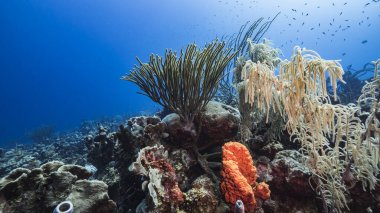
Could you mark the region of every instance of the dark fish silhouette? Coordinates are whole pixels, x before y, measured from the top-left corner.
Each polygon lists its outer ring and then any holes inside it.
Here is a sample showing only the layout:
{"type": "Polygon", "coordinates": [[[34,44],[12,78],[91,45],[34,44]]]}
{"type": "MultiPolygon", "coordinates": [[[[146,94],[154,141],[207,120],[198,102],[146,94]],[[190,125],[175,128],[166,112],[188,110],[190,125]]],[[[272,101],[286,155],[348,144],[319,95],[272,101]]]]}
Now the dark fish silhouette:
{"type": "Polygon", "coordinates": [[[364,44],[368,42],[367,40],[364,40],[360,43],[364,44]]]}
{"type": "Polygon", "coordinates": [[[297,10],[296,9],[292,9],[292,11],[296,12],[297,10]]]}
{"type": "Polygon", "coordinates": [[[340,15],[342,15],[342,12],[340,12],[340,15]]]}
{"type": "Polygon", "coordinates": [[[342,53],[342,56],[345,56],[346,54],[347,53],[342,53]]]}
{"type": "Polygon", "coordinates": [[[323,32],[321,32],[325,35],[327,33],[323,32]]]}
{"type": "Polygon", "coordinates": [[[302,26],[305,24],[303,21],[302,26]]]}
{"type": "Polygon", "coordinates": [[[313,28],[309,29],[311,30],[315,29],[313,28]]]}
{"type": "Polygon", "coordinates": [[[365,6],[367,6],[371,3],[366,3],[365,6]]]}
{"type": "Polygon", "coordinates": [[[343,4],[346,5],[347,5],[347,1],[346,3],[343,4]]]}

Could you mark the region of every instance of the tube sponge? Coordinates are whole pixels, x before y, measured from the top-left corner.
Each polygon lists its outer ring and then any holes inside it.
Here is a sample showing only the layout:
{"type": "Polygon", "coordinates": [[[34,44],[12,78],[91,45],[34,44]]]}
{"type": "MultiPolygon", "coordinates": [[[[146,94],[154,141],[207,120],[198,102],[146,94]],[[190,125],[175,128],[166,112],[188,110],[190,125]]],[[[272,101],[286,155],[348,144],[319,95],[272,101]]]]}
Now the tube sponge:
{"type": "Polygon", "coordinates": [[[221,177],[222,177],[220,185],[221,192],[224,196],[227,203],[233,207],[237,200],[241,200],[244,204],[245,208],[247,212],[253,212],[256,204],[255,195],[264,200],[268,199],[270,196],[270,191],[268,185],[264,183],[256,184],[257,175],[256,172],[256,168],[253,164],[252,158],[247,148],[242,144],[238,142],[229,142],[223,145],[222,152],[223,157],[222,160],[222,166],[221,177]]]}

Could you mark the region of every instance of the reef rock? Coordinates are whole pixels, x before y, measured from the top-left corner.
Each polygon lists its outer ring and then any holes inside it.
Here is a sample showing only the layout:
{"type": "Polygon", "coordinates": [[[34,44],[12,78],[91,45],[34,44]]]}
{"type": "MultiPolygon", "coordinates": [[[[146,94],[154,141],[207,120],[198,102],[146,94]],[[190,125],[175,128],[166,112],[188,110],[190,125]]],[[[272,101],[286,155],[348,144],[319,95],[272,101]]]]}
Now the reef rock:
{"type": "Polygon", "coordinates": [[[53,161],[45,164],[38,168],[30,170],[28,169],[18,168],[12,171],[5,177],[0,180],[0,208],[4,213],[11,212],[24,212],[37,213],[52,212],[56,205],[65,200],[69,200],[74,203],[75,212],[79,212],[83,213],[90,212],[113,212],[116,207],[115,203],[108,198],[107,191],[107,185],[102,182],[85,180],[92,174],[83,167],[74,165],[65,165],[61,162],[57,161],[53,161]],[[105,206],[101,209],[97,207],[105,206]]]}
{"type": "Polygon", "coordinates": [[[224,141],[233,138],[237,134],[241,120],[240,114],[237,109],[227,105],[215,101],[211,101],[205,106],[205,111],[201,113],[201,120],[202,128],[201,133],[205,138],[206,140],[211,141],[224,141]]]}
{"type": "Polygon", "coordinates": [[[214,190],[215,190],[212,180],[205,175],[202,175],[195,180],[192,184],[192,188],[185,193],[185,201],[181,207],[185,212],[198,213],[215,213],[218,206],[219,200],[217,196],[215,195],[214,190]]]}
{"type": "Polygon", "coordinates": [[[271,187],[272,193],[272,200],[276,203],[273,204],[274,212],[284,213],[287,212],[311,212],[309,213],[319,212],[317,206],[318,206],[315,194],[309,184],[309,178],[311,177],[311,173],[309,169],[301,163],[302,154],[295,150],[284,150],[277,153],[274,160],[270,163],[269,180],[268,182],[271,187]]]}
{"type": "Polygon", "coordinates": [[[96,136],[89,135],[85,138],[84,143],[85,143],[88,150],[87,160],[96,167],[100,171],[104,170],[108,163],[113,160],[114,152],[113,154],[116,139],[114,133],[108,133],[108,129],[102,126],[98,127],[98,132],[96,136]]]}
{"type": "Polygon", "coordinates": [[[162,120],[158,117],[151,117],[141,116],[139,117],[134,117],[129,119],[128,122],[128,129],[130,130],[131,134],[135,139],[137,142],[138,140],[141,145],[148,146],[152,146],[156,144],[161,144],[161,140],[164,138],[168,137],[168,133],[166,131],[166,124],[160,121],[162,120]]]}
{"type": "Polygon", "coordinates": [[[104,182],[95,180],[79,180],[74,183],[70,194],[65,200],[71,200],[74,206],[75,212],[104,213],[109,212],[113,212],[114,209],[116,209],[116,205],[113,201],[108,198],[107,190],[108,186],[104,182]]]}

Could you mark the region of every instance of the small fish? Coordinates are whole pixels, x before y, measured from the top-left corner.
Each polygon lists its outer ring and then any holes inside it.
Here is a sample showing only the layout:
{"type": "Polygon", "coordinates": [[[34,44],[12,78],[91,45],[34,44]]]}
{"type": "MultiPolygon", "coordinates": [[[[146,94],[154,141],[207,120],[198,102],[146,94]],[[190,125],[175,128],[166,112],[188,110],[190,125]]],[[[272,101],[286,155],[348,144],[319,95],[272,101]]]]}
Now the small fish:
{"type": "Polygon", "coordinates": [[[366,3],[365,6],[367,6],[371,3],[366,3]]]}
{"type": "Polygon", "coordinates": [[[364,44],[368,42],[367,40],[364,40],[360,43],[364,44]]]}
{"type": "Polygon", "coordinates": [[[368,27],[372,26],[370,25],[372,24],[368,24],[368,27]]]}
{"type": "Polygon", "coordinates": [[[319,22],[318,26],[320,27],[321,25],[319,22]]]}
{"type": "Polygon", "coordinates": [[[302,45],[305,43],[302,41],[301,44],[302,45]]]}
{"type": "Polygon", "coordinates": [[[320,6],[317,6],[317,8],[320,8],[320,6]]]}
{"type": "Polygon", "coordinates": [[[323,32],[321,32],[325,35],[327,33],[323,32]]]}
{"type": "Polygon", "coordinates": [[[339,29],[343,26],[339,25],[339,29]]]}
{"type": "Polygon", "coordinates": [[[307,16],[310,14],[306,13],[306,17],[307,16]]]}
{"type": "Polygon", "coordinates": [[[331,21],[330,23],[329,23],[331,27],[332,25],[331,21]]]}
{"type": "Polygon", "coordinates": [[[346,41],[346,38],[344,38],[344,41],[346,41]]]}
{"type": "Polygon", "coordinates": [[[314,30],[314,28],[309,29],[312,30],[314,30]]]}
{"type": "Polygon", "coordinates": [[[347,5],[347,2],[345,2],[344,5],[347,5]]]}
{"type": "Polygon", "coordinates": [[[340,12],[340,16],[341,16],[343,12],[340,12]]]}
{"type": "Polygon", "coordinates": [[[288,25],[291,26],[290,22],[288,25]]]}
{"type": "Polygon", "coordinates": [[[332,3],[333,6],[335,6],[335,3],[332,3]]]}
{"type": "Polygon", "coordinates": [[[292,9],[292,11],[296,12],[297,10],[296,9],[292,9]]]}
{"type": "Polygon", "coordinates": [[[331,34],[331,36],[335,36],[335,34],[331,34]]]}
{"type": "Polygon", "coordinates": [[[297,19],[293,17],[292,19],[295,20],[297,19]]]}
{"type": "Polygon", "coordinates": [[[305,24],[303,21],[302,26],[305,24]]]}
{"type": "Polygon", "coordinates": [[[344,21],[348,22],[350,20],[347,19],[344,21]]]}
{"type": "Polygon", "coordinates": [[[346,55],[345,51],[343,54],[342,52],[342,56],[345,56],[346,55]]]}

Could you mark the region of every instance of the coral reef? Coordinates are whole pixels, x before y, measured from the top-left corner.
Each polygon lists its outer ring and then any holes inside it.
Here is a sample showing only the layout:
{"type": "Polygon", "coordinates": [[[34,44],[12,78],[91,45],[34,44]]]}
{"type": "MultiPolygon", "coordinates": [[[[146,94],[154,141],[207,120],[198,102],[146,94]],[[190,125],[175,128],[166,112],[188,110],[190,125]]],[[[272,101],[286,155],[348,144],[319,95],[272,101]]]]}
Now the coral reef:
{"type": "Polygon", "coordinates": [[[130,166],[130,170],[137,174],[142,175],[149,178],[149,183],[144,183],[143,187],[147,187],[149,192],[150,197],[154,205],[154,209],[160,212],[169,212],[171,208],[177,209],[179,205],[184,202],[184,194],[178,186],[175,171],[172,165],[167,161],[168,155],[163,146],[156,145],[152,147],[146,147],[140,150],[136,161],[130,166]]]}
{"type": "Polygon", "coordinates": [[[122,79],[130,81],[134,83],[150,98],[155,102],[172,111],[180,115],[181,119],[187,122],[192,122],[196,116],[200,113],[215,94],[217,90],[218,83],[223,77],[223,71],[235,54],[231,53],[231,49],[224,49],[225,43],[216,41],[209,44],[201,51],[193,44],[188,45],[185,51],[181,50],[180,58],[177,57],[177,53],[170,50],[165,53],[165,60],[163,64],[162,57],[151,55],[149,64],[144,64],[138,59],[139,64],[133,71],[122,78],[122,79]]]}
{"type": "Polygon", "coordinates": [[[185,198],[184,202],[181,206],[180,209],[186,212],[197,213],[215,213],[219,203],[219,198],[215,195],[214,190],[214,185],[210,178],[204,175],[203,175],[194,180],[191,185],[191,189],[184,194],[185,198]]]}
{"type": "Polygon", "coordinates": [[[30,169],[38,167],[42,164],[46,163],[50,161],[57,160],[61,161],[67,164],[76,164],[84,166],[87,162],[86,158],[87,154],[85,146],[82,141],[85,136],[76,131],[74,131],[69,133],[61,135],[48,140],[55,142],[47,144],[34,144],[33,147],[28,147],[21,144],[18,145],[14,148],[4,152],[4,156],[0,160],[0,177],[4,176],[12,170],[20,167],[30,169]]]}
{"type": "Polygon", "coordinates": [[[348,84],[344,85],[342,68],[338,61],[322,59],[316,52],[296,47],[290,60],[280,60],[280,50],[274,48],[271,41],[261,38],[278,15],[264,23],[262,18],[250,25],[245,24],[225,48],[225,43],[216,41],[206,45],[204,49],[198,49],[195,44],[191,44],[179,54],[168,49],[163,58],[152,55],[148,63],[141,62],[122,79],[135,83],[145,95],[164,107],[159,114],[126,118],[121,116],[95,121],[83,122],[79,128],[69,133],[51,134],[47,128],[35,133],[36,142],[31,148],[20,144],[10,150],[0,149],[0,184],[0,212],[51,212],[61,201],[71,201],[76,212],[102,212],[139,213],[178,212],[182,213],[269,212],[380,212],[379,162],[380,120],[380,60],[373,62],[373,66],[366,66],[363,72],[373,67],[375,74],[372,80],[365,83],[356,78],[359,74],[349,73],[348,84]],[[330,100],[330,96],[336,99],[341,95],[341,104],[358,97],[357,104],[340,105],[330,100]],[[359,96],[357,90],[360,85],[364,85],[359,96]],[[331,83],[330,87],[326,84],[327,76],[331,83]],[[212,101],[213,97],[226,103],[212,101]]]}
{"type": "Polygon", "coordinates": [[[53,161],[43,165],[39,168],[36,168],[31,170],[19,168],[12,171],[5,177],[0,180],[0,208],[5,212],[52,212],[56,205],[65,200],[69,200],[73,202],[77,212],[114,212],[116,205],[107,195],[107,185],[99,181],[85,180],[92,175],[86,169],[80,166],[72,165],[64,165],[64,163],[57,161],[53,161]]]}
{"type": "Polygon", "coordinates": [[[99,126],[97,136],[89,135],[85,138],[84,142],[88,150],[87,159],[87,161],[95,166],[98,170],[103,171],[109,162],[111,162],[114,158],[115,134],[113,133],[108,133],[107,127],[99,126]]]}
{"type": "MultiPolygon", "coordinates": [[[[345,178],[354,175],[358,181],[362,182],[363,187],[374,191],[379,171],[378,143],[377,122],[375,115],[377,104],[372,105],[372,113],[363,126],[358,115],[359,108],[355,106],[332,105],[327,97],[326,72],[329,74],[335,99],[336,98],[337,80],[342,81],[343,69],[337,61],[323,60],[316,52],[295,47],[291,61],[284,61],[280,67],[280,76],[275,76],[272,68],[265,64],[260,63],[248,62],[243,67],[242,79],[244,79],[245,90],[245,101],[261,111],[266,112],[268,121],[270,111],[277,112],[285,119],[287,119],[285,127],[294,140],[301,143],[301,151],[306,157],[302,160],[312,173],[312,183],[322,198],[324,211],[334,210],[340,212],[345,208],[349,209],[347,201],[348,187],[345,183],[345,178]]],[[[366,102],[376,100],[374,90],[378,84],[376,69],[373,87],[370,82],[363,90],[363,95],[359,98],[359,102],[366,102]]]]}

